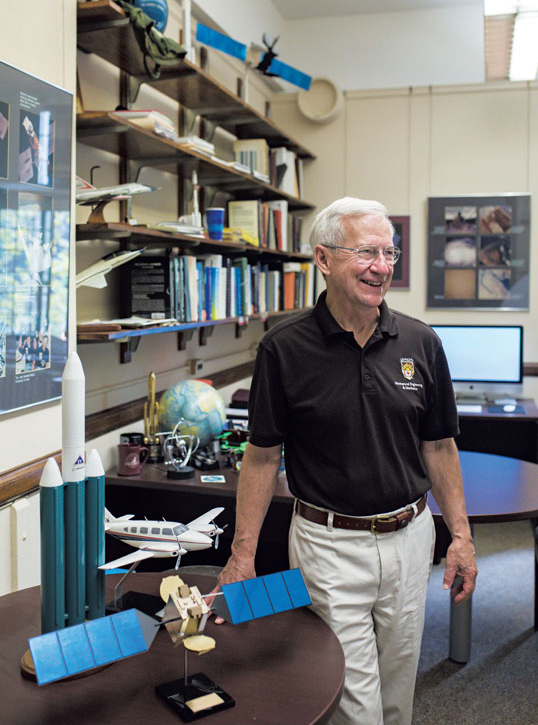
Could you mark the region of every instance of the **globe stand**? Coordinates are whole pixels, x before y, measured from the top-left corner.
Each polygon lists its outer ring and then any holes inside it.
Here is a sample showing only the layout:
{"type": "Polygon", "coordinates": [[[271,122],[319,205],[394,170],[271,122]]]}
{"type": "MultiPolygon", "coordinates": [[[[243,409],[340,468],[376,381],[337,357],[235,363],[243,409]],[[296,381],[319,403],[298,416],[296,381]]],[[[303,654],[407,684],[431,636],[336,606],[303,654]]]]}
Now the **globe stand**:
{"type": "Polygon", "coordinates": [[[195,474],[194,468],[190,466],[184,466],[178,469],[170,468],[167,471],[167,478],[175,480],[183,480],[193,478],[195,474]]]}

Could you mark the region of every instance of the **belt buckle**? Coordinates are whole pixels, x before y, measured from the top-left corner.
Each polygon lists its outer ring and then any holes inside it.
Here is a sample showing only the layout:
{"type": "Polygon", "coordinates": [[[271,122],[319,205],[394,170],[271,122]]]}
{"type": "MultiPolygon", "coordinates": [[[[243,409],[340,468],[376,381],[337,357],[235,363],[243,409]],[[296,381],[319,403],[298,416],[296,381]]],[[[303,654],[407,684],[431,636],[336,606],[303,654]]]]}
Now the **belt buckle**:
{"type": "Polygon", "coordinates": [[[382,532],[378,532],[376,527],[378,521],[390,523],[396,521],[397,523],[397,516],[392,516],[388,517],[376,516],[371,519],[371,523],[370,528],[371,533],[375,534],[384,533],[382,532]]]}

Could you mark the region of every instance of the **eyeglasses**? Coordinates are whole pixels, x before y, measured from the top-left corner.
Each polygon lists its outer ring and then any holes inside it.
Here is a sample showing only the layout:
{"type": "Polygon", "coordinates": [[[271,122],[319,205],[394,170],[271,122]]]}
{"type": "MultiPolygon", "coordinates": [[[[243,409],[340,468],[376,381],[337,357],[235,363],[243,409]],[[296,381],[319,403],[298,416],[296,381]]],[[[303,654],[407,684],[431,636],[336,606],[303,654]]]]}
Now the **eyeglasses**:
{"type": "Polygon", "coordinates": [[[335,249],[346,250],[355,253],[358,259],[364,263],[373,263],[377,258],[380,252],[382,253],[387,264],[391,266],[397,262],[401,254],[401,249],[393,246],[383,247],[368,245],[362,245],[356,248],[352,248],[339,246],[336,246],[325,244],[320,245],[330,249],[335,249]]]}

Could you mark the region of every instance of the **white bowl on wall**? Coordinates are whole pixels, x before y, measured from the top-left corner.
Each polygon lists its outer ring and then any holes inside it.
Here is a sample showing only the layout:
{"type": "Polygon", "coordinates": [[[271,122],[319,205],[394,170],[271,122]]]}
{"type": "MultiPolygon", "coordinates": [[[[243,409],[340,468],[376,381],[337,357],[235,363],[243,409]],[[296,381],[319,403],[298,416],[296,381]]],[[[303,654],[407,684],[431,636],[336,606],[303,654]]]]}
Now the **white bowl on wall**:
{"type": "Polygon", "coordinates": [[[321,77],[312,79],[310,90],[306,91],[302,88],[298,93],[297,103],[300,111],[306,118],[314,123],[321,124],[325,124],[335,119],[340,113],[343,107],[344,98],[341,89],[328,78],[321,77]]]}

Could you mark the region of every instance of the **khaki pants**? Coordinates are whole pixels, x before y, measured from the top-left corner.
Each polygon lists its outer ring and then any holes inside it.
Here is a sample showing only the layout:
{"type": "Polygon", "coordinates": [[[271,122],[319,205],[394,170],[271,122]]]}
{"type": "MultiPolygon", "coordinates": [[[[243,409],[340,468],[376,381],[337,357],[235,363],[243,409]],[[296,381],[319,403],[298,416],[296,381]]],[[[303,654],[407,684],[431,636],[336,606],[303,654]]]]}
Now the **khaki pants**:
{"type": "MultiPolygon", "coordinates": [[[[427,586],[432,564],[435,533],[431,511],[427,508],[406,527],[396,532],[375,535],[368,531],[329,530],[327,526],[313,523],[294,513],[290,530],[289,543],[290,565],[301,569],[313,603],[313,609],[333,630],[340,640],[346,658],[346,676],[341,701],[331,720],[331,725],[410,725],[416,675],[422,635],[427,586]]],[[[319,652],[319,666],[323,668],[323,652],[319,652]]]]}

